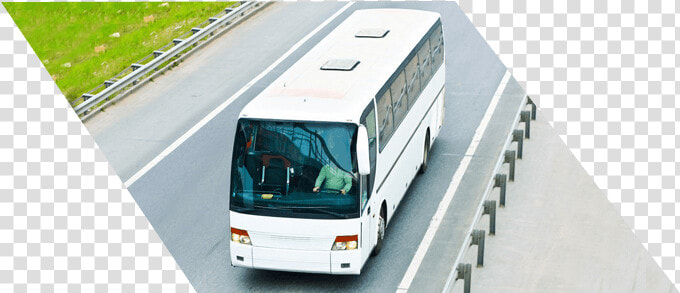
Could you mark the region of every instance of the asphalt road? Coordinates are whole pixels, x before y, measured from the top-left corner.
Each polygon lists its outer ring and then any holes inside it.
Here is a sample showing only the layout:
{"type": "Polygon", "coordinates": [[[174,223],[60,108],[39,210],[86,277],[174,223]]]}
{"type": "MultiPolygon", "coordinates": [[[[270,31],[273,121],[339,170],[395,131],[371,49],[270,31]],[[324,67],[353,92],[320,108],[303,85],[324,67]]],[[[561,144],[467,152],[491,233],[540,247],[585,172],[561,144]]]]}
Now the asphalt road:
{"type": "MultiPolygon", "coordinates": [[[[196,52],[177,67],[140,88],[128,97],[84,123],[122,180],[126,181],[147,163],[209,113],[268,67],[291,47],[326,19],[342,7],[345,3],[327,3],[318,5],[311,4],[295,6],[296,19],[292,22],[289,13],[279,11],[287,11],[286,5],[271,5],[196,52]]],[[[293,56],[288,66],[276,68],[272,73],[279,74],[305,53],[301,51],[293,56]]],[[[235,106],[240,108],[250,99],[244,96],[235,106]]],[[[321,40],[321,35],[313,40],[321,40]]]]}
{"type": "MultiPolygon", "coordinates": [[[[506,69],[456,4],[452,2],[393,3],[389,2],[361,3],[353,5],[313,37],[131,186],[129,190],[196,290],[202,292],[301,290],[395,292],[436,210],[506,69]],[[253,270],[230,267],[229,244],[228,194],[231,154],[236,118],[242,107],[355,10],[381,7],[410,8],[441,12],[445,35],[447,76],[446,114],[444,127],[431,152],[431,161],[427,174],[416,178],[387,230],[385,246],[379,257],[369,259],[360,276],[334,276],[253,270]]],[[[182,65],[89,122],[87,126],[121,178],[126,180],[214,108],[229,97],[278,58],[294,44],[342,7],[346,3],[275,3],[186,60],[182,65]]],[[[494,133],[504,138],[509,128],[510,116],[520,107],[516,99],[501,99],[484,139],[494,141],[494,133]]],[[[500,142],[480,147],[479,162],[466,176],[478,174],[481,182],[490,171],[500,146],[500,142]]],[[[478,203],[474,194],[461,193],[454,198],[452,205],[473,209],[478,203]]],[[[470,220],[469,213],[451,213],[461,227],[470,220]]],[[[430,254],[442,249],[455,256],[458,246],[432,246],[430,254]]],[[[425,265],[418,274],[428,273],[425,265]]]]}

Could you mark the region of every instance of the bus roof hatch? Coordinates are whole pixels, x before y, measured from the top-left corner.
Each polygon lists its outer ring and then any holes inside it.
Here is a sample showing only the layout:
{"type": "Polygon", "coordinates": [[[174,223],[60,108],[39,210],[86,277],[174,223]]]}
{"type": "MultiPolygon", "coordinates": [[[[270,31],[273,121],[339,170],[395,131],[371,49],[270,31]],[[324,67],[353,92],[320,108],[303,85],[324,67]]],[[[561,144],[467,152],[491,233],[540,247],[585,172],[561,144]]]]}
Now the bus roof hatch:
{"type": "Polygon", "coordinates": [[[388,29],[378,28],[365,28],[367,29],[362,29],[355,34],[355,37],[360,38],[382,38],[386,36],[389,32],[389,30],[388,29]]]}
{"type": "Polygon", "coordinates": [[[331,70],[346,71],[350,71],[354,69],[360,62],[359,60],[351,59],[331,59],[321,66],[320,70],[331,70]]]}

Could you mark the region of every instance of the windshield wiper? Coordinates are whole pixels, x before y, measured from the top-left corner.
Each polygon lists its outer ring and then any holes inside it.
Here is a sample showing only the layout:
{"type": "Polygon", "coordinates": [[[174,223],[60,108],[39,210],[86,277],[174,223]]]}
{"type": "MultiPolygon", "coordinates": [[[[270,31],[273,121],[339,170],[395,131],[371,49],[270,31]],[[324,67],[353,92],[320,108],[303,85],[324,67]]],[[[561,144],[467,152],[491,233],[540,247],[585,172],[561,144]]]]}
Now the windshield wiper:
{"type": "Polygon", "coordinates": [[[254,208],[262,208],[272,210],[310,210],[334,216],[338,218],[342,218],[345,219],[349,218],[347,215],[330,211],[323,208],[324,207],[304,206],[285,206],[277,207],[265,206],[255,205],[254,208]]]}
{"type": "Polygon", "coordinates": [[[252,212],[257,210],[258,209],[276,210],[280,210],[283,208],[279,207],[274,207],[266,206],[254,205],[251,207],[239,207],[238,210],[240,212],[252,212]]]}
{"type": "Polygon", "coordinates": [[[347,215],[334,212],[327,210],[322,207],[304,206],[297,206],[293,207],[287,207],[285,208],[295,209],[312,210],[318,212],[324,213],[330,215],[337,216],[335,217],[347,219],[348,217],[347,215]]]}

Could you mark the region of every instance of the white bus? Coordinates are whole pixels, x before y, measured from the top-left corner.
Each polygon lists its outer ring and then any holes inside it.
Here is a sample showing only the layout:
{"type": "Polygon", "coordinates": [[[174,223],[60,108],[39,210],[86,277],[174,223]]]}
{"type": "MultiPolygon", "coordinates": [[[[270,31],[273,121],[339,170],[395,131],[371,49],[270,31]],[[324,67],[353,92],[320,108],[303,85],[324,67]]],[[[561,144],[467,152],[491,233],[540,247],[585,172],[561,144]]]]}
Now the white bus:
{"type": "Polygon", "coordinates": [[[425,171],[430,147],[437,136],[443,123],[445,79],[443,37],[439,14],[425,11],[397,9],[357,10],[248,104],[239,115],[233,150],[230,191],[230,253],[232,266],[272,270],[335,274],[359,274],[369,256],[381,251],[385,229],[415,175],[425,171]]]}

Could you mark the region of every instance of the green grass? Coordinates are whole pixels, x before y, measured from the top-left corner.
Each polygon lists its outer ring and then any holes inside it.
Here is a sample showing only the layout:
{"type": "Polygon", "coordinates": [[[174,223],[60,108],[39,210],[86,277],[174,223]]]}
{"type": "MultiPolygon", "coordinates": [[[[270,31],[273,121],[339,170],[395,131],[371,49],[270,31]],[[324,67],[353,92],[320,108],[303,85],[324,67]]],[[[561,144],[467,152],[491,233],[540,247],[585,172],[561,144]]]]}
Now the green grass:
{"type": "Polygon", "coordinates": [[[69,101],[73,100],[152,52],[231,5],[225,2],[174,2],[163,5],[158,2],[136,3],[12,3],[4,2],[3,4],[29,43],[69,101]],[[95,53],[95,47],[105,45],[105,52],[95,53]],[[145,23],[143,17],[153,15],[154,21],[145,23]],[[109,37],[116,32],[121,33],[119,38],[109,37]],[[66,67],[67,62],[72,66],[66,67]]]}

